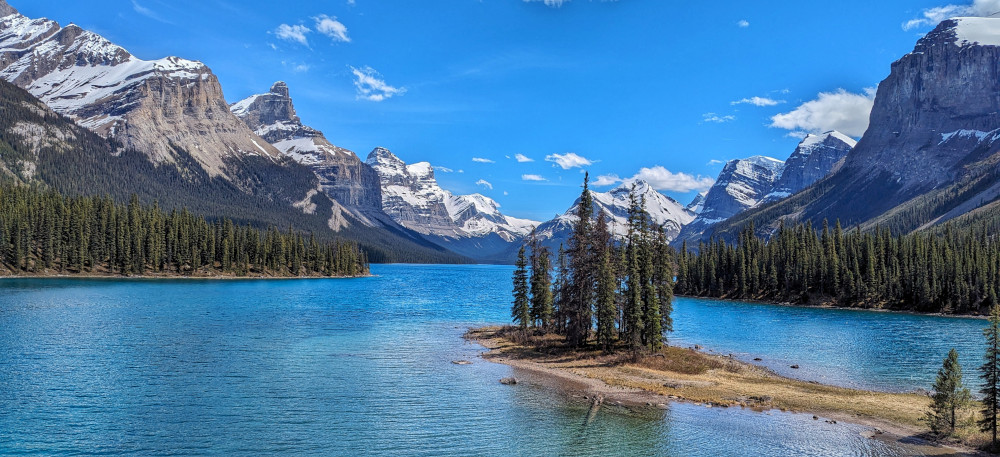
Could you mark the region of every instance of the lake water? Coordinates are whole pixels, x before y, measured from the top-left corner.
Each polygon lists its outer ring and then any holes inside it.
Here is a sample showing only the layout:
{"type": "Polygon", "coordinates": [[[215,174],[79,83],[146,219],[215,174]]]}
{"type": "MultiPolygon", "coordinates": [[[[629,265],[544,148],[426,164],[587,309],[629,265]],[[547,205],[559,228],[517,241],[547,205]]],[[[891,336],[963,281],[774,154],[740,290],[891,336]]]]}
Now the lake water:
{"type": "MultiPolygon", "coordinates": [[[[908,451],[860,436],[861,426],[813,421],[810,416],[671,404],[668,410],[635,412],[605,408],[588,421],[588,405],[567,397],[526,373],[475,358],[482,349],[460,338],[468,326],[509,321],[510,268],[493,266],[375,266],[377,277],[345,280],[289,280],[261,281],[25,279],[0,279],[0,454],[5,455],[549,455],[647,455],[692,456],[743,455],[894,456],[908,451]],[[497,379],[513,375],[527,381],[516,386],[502,386],[497,379]],[[474,360],[470,367],[450,364],[456,358],[474,360]]],[[[680,298],[676,303],[674,344],[692,344],[745,358],[759,357],[778,370],[794,362],[802,367],[789,375],[829,382],[901,390],[928,386],[949,346],[962,350],[968,378],[978,360],[980,320],[796,308],[680,298]]]]}

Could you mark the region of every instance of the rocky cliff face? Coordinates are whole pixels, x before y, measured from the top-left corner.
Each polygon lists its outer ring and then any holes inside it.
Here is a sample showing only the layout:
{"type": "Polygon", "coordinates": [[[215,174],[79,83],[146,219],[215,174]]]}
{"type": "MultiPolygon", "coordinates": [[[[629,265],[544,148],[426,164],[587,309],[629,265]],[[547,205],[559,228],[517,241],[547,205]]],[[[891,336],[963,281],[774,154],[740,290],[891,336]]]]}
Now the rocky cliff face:
{"type": "Polygon", "coordinates": [[[377,148],[368,155],[367,162],[380,176],[382,187],[382,210],[401,225],[424,235],[433,241],[474,259],[504,261],[502,254],[510,244],[520,241],[538,222],[505,216],[499,210],[499,205],[491,199],[479,194],[455,195],[441,188],[435,179],[433,167],[427,161],[408,165],[385,148],[377,148]]]}
{"type": "Polygon", "coordinates": [[[868,130],[845,160],[844,166],[820,187],[771,209],[769,217],[758,224],[774,224],[774,216],[815,221],[840,219],[843,224],[882,224],[900,232],[943,222],[992,201],[997,195],[1000,182],[995,164],[1000,141],[1000,18],[957,18],[944,21],[918,41],[913,51],[892,64],[890,75],[879,84],[868,130]]]}
{"type": "Polygon", "coordinates": [[[702,207],[696,219],[684,227],[676,238],[675,244],[685,241],[694,242],[700,239],[704,232],[714,225],[757,205],[770,193],[781,174],[785,162],[765,156],[755,156],[745,159],[731,160],[724,167],[715,183],[700,203],[702,207]]]}
{"type": "Polygon", "coordinates": [[[865,180],[888,179],[899,187],[898,195],[904,196],[956,180],[963,172],[961,164],[977,160],[994,150],[990,147],[1000,135],[1000,28],[1000,18],[957,18],[944,21],[919,41],[913,51],[891,65],[891,74],[879,85],[871,117],[870,127],[845,164],[847,171],[865,180]]]}
{"type": "Polygon", "coordinates": [[[956,18],[944,21],[918,41],[913,51],[892,64],[890,74],[878,87],[868,130],[846,158],[842,167],[819,184],[760,211],[752,211],[717,227],[716,232],[731,235],[750,220],[765,235],[776,228],[780,220],[814,222],[840,220],[844,225],[881,226],[902,232],[940,223],[988,203],[1000,195],[1000,178],[995,164],[1000,143],[1000,18],[956,18]]]}
{"type": "Polygon", "coordinates": [[[831,131],[819,135],[811,134],[802,140],[790,157],[786,160],[779,178],[775,183],[769,193],[763,198],[759,204],[766,204],[783,199],[802,190],[830,174],[841,162],[857,143],[855,140],[839,132],[831,131]]]}
{"type": "Polygon", "coordinates": [[[231,177],[230,162],[246,156],[261,156],[274,161],[279,157],[278,152],[252,132],[229,111],[217,77],[202,63],[174,57],[151,61],[139,59],[100,36],[74,25],[63,27],[49,19],[29,19],[4,3],[0,8],[0,30],[0,77],[28,90],[57,112],[102,135],[120,141],[124,146],[144,152],[155,162],[174,162],[179,160],[178,148],[185,150],[210,175],[231,177]]]}
{"type": "Polygon", "coordinates": [[[726,219],[756,205],[763,197],[769,193],[781,174],[784,165],[782,161],[764,156],[755,156],[749,158],[729,161],[722,170],[716,182],[706,195],[703,209],[699,216],[700,219],[717,221],[726,219]]]}
{"type": "Polygon", "coordinates": [[[279,150],[282,154],[311,169],[318,176],[321,190],[348,209],[358,213],[359,218],[371,222],[372,213],[380,212],[382,205],[382,198],[379,175],[370,166],[362,161],[352,151],[332,145],[320,131],[304,125],[296,114],[288,87],[284,82],[276,82],[268,93],[251,96],[230,106],[230,110],[253,130],[258,135],[279,150]]]}
{"type": "Polygon", "coordinates": [[[704,191],[697,194],[692,200],[686,207],[690,211],[696,214],[700,214],[704,208],[704,201],[708,191],[704,191]]]}

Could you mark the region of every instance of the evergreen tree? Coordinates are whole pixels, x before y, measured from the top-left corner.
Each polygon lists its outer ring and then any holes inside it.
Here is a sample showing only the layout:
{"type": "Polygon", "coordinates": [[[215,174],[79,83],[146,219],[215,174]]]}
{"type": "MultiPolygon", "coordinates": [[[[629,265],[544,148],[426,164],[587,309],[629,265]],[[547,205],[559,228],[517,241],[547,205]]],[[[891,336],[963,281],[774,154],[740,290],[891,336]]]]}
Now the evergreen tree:
{"type": "Polygon", "coordinates": [[[593,246],[596,251],[596,257],[599,264],[596,279],[596,315],[597,329],[596,336],[598,345],[605,351],[610,351],[614,344],[615,334],[616,301],[617,279],[612,266],[612,248],[605,214],[601,212],[595,226],[593,246]]]}
{"type": "Polygon", "coordinates": [[[644,331],[644,307],[643,296],[644,290],[640,265],[640,244],[641,234],[640,223],[641,211],[633,187],[633,192],[629,195],[630,201],[628,216],[628,230],[625,241],[625,287],[623,301],[623,338],[628,346],[632,349],[637,349],[642,346],[644,331]]]}
{"type": "Polygon", "coordinates": [[[573,233],[569,241],[568,257],[570,272],[568,292],[564,300],[567,320],[567,340],[570,345],[578,347],[583,345],[589,337],[593,324],[592,320],[593,316],[594,284],[596,265],[591,244],[592,232],[593,201],[589,189],[589,175],[585,174],[583,188],[577,210],[577,219],[573,225],[573,233]]]}
{"type": "Polygon", "coordinates": [[[528,293],[528,282],[527,261],[525,257],[525,249],[523,244],[519,250],[517,260],[515,264],[515,271],[513,275],[513,304],[511,314],[514,321],[522,330],[526,330],[531,322],[531,317],[528,293]]]}
{"type": "Polygon", "coordinates": [[[980,377],[984,383],[980,392],[982,396],[982,418],[978,421],[981,431],[990,432],[992,437],[992,446],[996,448],[997,442],[998,410],[1000,410],[1000,307],[994,306],[991,311],[988,327],[982,331],[986,339],[986,352],[984,356],[984,363],[980,368],[980,377]]]}
{"type": "Polygon", "coordinates": [[[540,241],[535,237],[533,231],[530,237],[531,257],[530,261],[531,269],[530,287],[531,291],[531,316],[536,325],[548,329],[552,325],[553,305],[553,299],[551,269],[551,262],[548,249],[541,245],[540,241]]]}
{"type": "Polygon", "coordinates": [[[968,389],[962,385],[962,370],[958,360],[958,353],[953,347],[944,360],[942,367],[939,371],[934,385],[931,408],[927,415],[927,420],[932,430],[939,435],[949,435],[955,431],[958,412],[967,407],[971,400],[971,395],[968,389]]]}

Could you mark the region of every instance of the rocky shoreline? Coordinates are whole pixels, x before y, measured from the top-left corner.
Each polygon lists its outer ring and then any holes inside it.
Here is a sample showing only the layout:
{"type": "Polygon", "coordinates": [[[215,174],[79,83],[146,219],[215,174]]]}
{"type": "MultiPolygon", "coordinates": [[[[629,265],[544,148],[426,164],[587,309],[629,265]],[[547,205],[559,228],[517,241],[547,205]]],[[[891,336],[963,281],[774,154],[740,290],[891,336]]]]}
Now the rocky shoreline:
{"type": "Polygon", "coordinates": [[[864,426],[863,436],[904,447],[917,455],[942,455],[965,456],[987,455],[954,443],[937,443],[926,435],[927,429],[919,422],[930,400],[924,395],[862,391],[785,378],[765,368],[725,357],[681,348],[720,366],[699,374],[678,373],[662,369],[652,369],[640,363],[629,363],[616,356],[584,351],[569,353],[561,350],[541,349],[512,341],[501,327],[486,327],[470,330],[464,337],[489,349],[482,356],[485,360],[506,365],[582,401],[591,403],[592,409],[607,406],[623,407],[632,410],[647,408],[667,409],[671,402],[686,402],[708,407],[741,407],[764,413],[775,411],[812,414],[814,420],[835,424],[841,422],[864,426]]]}

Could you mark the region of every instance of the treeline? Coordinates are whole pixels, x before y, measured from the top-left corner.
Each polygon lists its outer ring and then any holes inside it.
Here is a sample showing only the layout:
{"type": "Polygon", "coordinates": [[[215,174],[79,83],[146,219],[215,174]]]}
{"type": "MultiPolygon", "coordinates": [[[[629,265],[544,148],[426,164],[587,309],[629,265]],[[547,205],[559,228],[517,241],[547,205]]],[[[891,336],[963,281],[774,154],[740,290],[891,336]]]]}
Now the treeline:
{"type": "Polygon", "coordinates": [[[837,222],[832,230],[825,221],[820,231],[808,224],[783,227],[767,242],[755,236],[752,224],[744,229],[735,245],[717,241],[699,244],[696,252],[690,252],[686,243],[679,253],[676,290],[678,294],[695,296],[794,302],[798,303],[827,302],[843,306],[899,309],[960,314],[983,312],[998,303],[997,296],[1000,277],[1000,249],[990,225],[978,224],[960,229],[947,225],[936,233],[917,233],[895,236],[887,229],[863,232],[858,229],[846,232],[837,222]]]}
{"type": "Polygon", "coordinates": [[[527,249],[531,254],[526,257],[526,247],[520,249],[513,278],[512,320],[524,330],[533,327],[564,336],[570,345],[578,347],[594,342],[605,351],[621,347],[632,350],[645,349],[658,350],[664,342],[664,332],[672,331],[673,265],[673,250],[668,245],[665,232],[653,223],[644,208],[646,203],[632,195],[628,215],[628,233],[622,240],[611,237],[605,213],[601,212],[595,219],[593,201],[585,178],[572,235],[565,250],[561,247],[553,269],[549,251],[533,236],[529,237],[527,249]]]}
{"type": "Polygon", "coordinates": [[[369,273],[367,255],[352,243],[336,241],[320,243],[311,234],[307,237],[290,229],[286,233],[273,228],[263,231],[247,226],[240,226],[227,219],[210,222],[183,209],[165,212],[156,205],[141,205],[135,196],[128,205],[117,203],[107,197],[71,197],[29,186],[0,185],[0,267],[14,274],[81,273],[130,275],[159,274],[199,275],[221,274],[238,276],[253,275],[284,276],[316,275],[327,276],[357,276],[369,273]]]}
{"type": "Polygon", "coordinates": [[[134,194],[143,205],[157,203],[166,210],[186,208],[193,213],[216,218],[229,218],[237,225],[249,225],[263,230],[271,226],[293,226],[295,230],[314,233],[320,243],[342,240],[356,241],[372,262],[466,263],[470,260],[426,240],[415,232],[391,226],[373,228],[352,220],[350,226],[338,232],[329,229],[328,222],[334,215],[334,205],[322,194],[316,194],[308,204],[315,205],[314,213],[308,214],[292,206],[318,185],[313,171],[290,160],[279,163],[256,155],[235,155],[226,159],[229,178],[209,175],[188,151],[171,144],[173,160],[168,163],[153,163],[146,154],[129,148],[114,139],[106,139],[53,112],[31,94],[5,80],[0,80],[0,184],[43,185],[64,195],[109,196],[117,202],[128,202],[134,194]]]}

